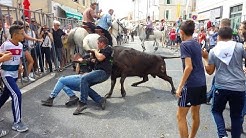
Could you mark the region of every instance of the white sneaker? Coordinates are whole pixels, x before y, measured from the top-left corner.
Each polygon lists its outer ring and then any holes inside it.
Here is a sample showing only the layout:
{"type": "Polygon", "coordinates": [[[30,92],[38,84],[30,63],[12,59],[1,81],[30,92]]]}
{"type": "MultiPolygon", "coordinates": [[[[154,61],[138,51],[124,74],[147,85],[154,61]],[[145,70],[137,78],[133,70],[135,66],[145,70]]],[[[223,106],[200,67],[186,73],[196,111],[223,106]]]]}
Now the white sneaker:
{"type": "Polygon", "coordinates": [[[22,80],[24,82],[28,82],[28,78],[27,77],[23,77],[22,80]]]}
{"type": "Polygon", "coordinates": [[[35,79],[29,76],[29,80],[32,82],[36,81],[35,80],[35,79]]]}
{"type": "Polygon", "coordinates": [[[32,71],[29,75],[29,77],[34,78],[34,73],[32,71]]]}
{"type": "Polygon", "coordinates": [[[30,77],[26,78],[28,77],[24,77],[23,76],[22,81],[27,82],[31,81],[32,82],[36,81],[35,80],[35,79],[30,77]],[[28,79],[29,79],[29,80],[28,81],[28,79]]]}

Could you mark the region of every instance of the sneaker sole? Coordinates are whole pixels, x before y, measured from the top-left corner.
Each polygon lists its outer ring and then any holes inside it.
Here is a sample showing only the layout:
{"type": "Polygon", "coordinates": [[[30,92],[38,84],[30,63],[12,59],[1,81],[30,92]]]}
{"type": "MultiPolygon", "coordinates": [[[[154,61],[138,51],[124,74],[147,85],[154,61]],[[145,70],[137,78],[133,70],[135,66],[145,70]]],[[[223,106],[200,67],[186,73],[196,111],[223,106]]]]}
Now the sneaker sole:
{"type": "Polygon", "coordinates": [[[28,128],[27,128],[23,130],[16,129],[15,127],[12,127],[12,130],[19,132],[24,132],[28,131],[28,128]]]}

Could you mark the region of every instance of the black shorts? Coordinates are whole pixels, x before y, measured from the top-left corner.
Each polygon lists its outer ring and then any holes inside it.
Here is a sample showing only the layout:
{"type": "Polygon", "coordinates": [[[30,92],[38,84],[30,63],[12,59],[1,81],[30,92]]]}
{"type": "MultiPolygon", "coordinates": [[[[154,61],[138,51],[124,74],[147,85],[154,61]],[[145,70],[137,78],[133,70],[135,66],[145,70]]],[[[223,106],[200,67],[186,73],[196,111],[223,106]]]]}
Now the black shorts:
{"type": "Polygon", "coordinates": [[[206,97],[207,87],[205,86],[202,86],[198,87],[187,87],[189,88],[185,87],[183,88],[181,94],[181,98],[179,98],[178,102],[178,106],[183,107],[189,107],[204,104],[202,103],[206,103],[206,97]]]}

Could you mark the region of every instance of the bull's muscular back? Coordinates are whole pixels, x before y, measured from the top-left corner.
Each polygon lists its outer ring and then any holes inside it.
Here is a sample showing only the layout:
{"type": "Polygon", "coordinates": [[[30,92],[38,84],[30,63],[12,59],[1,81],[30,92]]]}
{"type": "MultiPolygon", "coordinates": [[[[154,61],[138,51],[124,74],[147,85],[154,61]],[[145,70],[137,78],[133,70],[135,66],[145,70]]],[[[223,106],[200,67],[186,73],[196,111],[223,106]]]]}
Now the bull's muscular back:
{"type": "Polygon", "coordinates": [[[116,46],[118,47],[113,47],[114,52],[113,57],[113,66],[112,75],[116,75],[116,77],[120,77],[122,73],[126,73],[128,77],[129,76],[138,76],[142,77],[146,75],[150,74],[153,76],[155,76],[160,73],[164,73],[163,70],[166,71],[165,68],[165,63],[163,59],[159,56],[142,52],[139,51],[132,48],[123,47],[121,46],[116,46]]]}

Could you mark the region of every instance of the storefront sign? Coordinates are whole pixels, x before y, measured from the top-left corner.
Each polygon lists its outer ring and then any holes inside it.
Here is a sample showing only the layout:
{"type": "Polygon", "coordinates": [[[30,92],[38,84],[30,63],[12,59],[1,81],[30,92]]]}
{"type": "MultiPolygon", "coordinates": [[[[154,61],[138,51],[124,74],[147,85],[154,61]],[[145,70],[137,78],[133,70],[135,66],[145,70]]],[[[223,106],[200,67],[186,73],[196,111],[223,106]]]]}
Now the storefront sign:
{"type": "Polygon", "coordinates": [[[0,4],[8,6],[13,6],[13,4],[12,0],[0,0],[0,4]]]}
{"type": "Polygon", "coordinates": [[[217,18],[221,18],[222,14],[222,7],[219,7],[212,9],[198,13],[198,20],[213,20],[213,21],[217,18]]]}

